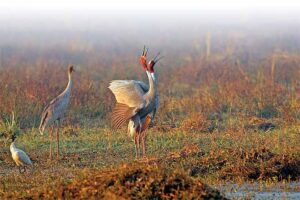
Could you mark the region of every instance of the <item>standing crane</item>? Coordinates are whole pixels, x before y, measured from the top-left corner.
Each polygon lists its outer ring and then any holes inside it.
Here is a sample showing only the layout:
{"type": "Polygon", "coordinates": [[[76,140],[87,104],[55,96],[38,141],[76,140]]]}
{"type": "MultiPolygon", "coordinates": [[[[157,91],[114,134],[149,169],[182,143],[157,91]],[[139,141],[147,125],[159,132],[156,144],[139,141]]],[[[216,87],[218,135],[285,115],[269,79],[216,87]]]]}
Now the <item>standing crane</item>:
{"type": "Polygon", "coordinates": [[[147,75],[149,83],[149,87],[144,83],[140,81],[132,80],[115,80],[111,82],[109,88],[115,96],[117,102],[113,110],[112,115],[112,124],[113,128],[119,128],[125,123],[129,120],[128,127],[128,134],[134,137],[135,150],[137,159],[140,155],[140,142],[142,142],[143,154],[144,156],[146,151],[145,138],[145,131],[155,115],[158,104],[158,98],[156,76],[155,78],[154,68],[155,64],[162,58],[158,58],[159,54],[147,64],[147,55],[148,49],[144,48],[143,52],[140,58],[140,61],[147,75]],[[153,113],[151,118],[149,113],[153,113]]]}
{"type": "MultiPolygon", "coordinates": [[[[61,159],[60,158],[59,147],[59,129],[61,121],[62,118],[68,107],[70,100],[72,84],[72,74],[74,70],[74,66],[70,65],[68,67],[68,83],[66,89],[59,95],[50,102],[44,109],[42,113],[41,122],[39,128],[41,135],[43,135],[44,131],[46,128],[54,123],[56,123],[57,128],[56,132],[57,144],[57,160],[61,159]]],[[[50,154],[49,156],[51,160],[52,158],[52,134],[54,129],[53,125],[52,128],[49,134],[50,140],[50,154]]]]}
{"type": "Polygon", "coordinates": [[[26,153],[22,150],[17,148],[15,144],[16,137],[14,133],[11,138],[12,140],[12,142],[10,146],[10,150],[12,157],[16,164],[19,168],[19,172],[22,173],[24,173],[26,170],[26,166],[30,165],[31,166],[33,165],[32,162],[26,153]],[[23,172],[22,170],[23,167],[23,172]]]}

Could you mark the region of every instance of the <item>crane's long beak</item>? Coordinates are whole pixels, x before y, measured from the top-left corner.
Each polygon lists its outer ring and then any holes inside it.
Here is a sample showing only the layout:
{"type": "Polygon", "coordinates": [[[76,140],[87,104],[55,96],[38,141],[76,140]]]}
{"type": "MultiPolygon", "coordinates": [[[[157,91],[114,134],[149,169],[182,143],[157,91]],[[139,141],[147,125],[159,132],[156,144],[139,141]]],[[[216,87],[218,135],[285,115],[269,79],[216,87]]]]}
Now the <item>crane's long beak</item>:
{"type": "Polygon", "coordinates": [[[155,56],[156,57],[152,60],[156,63],[163,58],[164,58],[164,56],[160,56],[160,52],[155,56]]]}
{"type": "Polygon", "coordinates": [[[141,56],[145,56],[146,57],[148,52],[148,48],[146,48],[145,44],[143,50],[143,51],[141,56]]]}

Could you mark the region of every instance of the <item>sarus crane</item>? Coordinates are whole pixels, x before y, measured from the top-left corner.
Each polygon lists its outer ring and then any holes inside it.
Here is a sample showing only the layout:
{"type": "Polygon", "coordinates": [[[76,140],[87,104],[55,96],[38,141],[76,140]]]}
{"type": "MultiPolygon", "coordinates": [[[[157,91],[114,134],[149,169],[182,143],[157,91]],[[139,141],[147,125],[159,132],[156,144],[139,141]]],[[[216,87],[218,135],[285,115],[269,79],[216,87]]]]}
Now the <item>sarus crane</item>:
{"type": "MultiPolygon", "coordinates": [[[[72,74],[74,70],[74,69],[73,65],[69,65],[68,68],[68,82],[67,86],[64,91],[51,101],[44,109],[42,113],[41,122],[39,128],[41,134],[43,135],[44,131],[46,128],[54,123],[56,123],[57,128],[56,132],[57,146],[57,160],[61,159],[60,158],[59,145],[59,129],[61,121],[61,120],[67,109],[69,105],[73,81],[72,80],[72,74]]],[[[53,125],[52,128],[49,134],[50,140],[50,154],[49,156],[51,160],[52,158],[52,135],[54,127],[53,125]]]]}
{"type": "Polygon", "coordinates": [[[159,101],[159,98],[157,90],[157,80],[154,71],[154,65],[161,59],[159,52],[147,65],[147,55],[148,49],[144,48],[140,60],[144,70],[145,70],[148,78],[149,83],[149,87],[141,81],[131,80],[115,80],[110,82],[109,88],[115,96],[117,102],[112,112],[112,128],[121,128],[128,121],[128,132],[133,138],[135,146],[136,157],[138,158],[140,155],[140,143],[142,142],[143,157],[146,151],[145,136],[145,131],[153,118],[155,116],[159,101]],[[152,112],[152,118],[150,115],[152,112]]]}

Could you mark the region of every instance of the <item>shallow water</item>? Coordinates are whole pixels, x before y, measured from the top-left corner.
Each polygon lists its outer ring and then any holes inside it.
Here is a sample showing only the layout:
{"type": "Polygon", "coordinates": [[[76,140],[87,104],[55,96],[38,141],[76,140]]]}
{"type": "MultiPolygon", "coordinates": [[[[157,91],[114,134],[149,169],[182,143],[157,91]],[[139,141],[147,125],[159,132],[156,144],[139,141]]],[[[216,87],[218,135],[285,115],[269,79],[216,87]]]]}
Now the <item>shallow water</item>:
{"type": "Polygon", "coordinates": [[[300,199],[300,182],[290,182],[286,183],[267,184],[263,183],[246,183],[241,185],[235,184],[225,184],[220,186],[216,186],[216,188],[220,190],[227,198],[232,199],[272,199],[276,200],[279,199],[300,199]]]}

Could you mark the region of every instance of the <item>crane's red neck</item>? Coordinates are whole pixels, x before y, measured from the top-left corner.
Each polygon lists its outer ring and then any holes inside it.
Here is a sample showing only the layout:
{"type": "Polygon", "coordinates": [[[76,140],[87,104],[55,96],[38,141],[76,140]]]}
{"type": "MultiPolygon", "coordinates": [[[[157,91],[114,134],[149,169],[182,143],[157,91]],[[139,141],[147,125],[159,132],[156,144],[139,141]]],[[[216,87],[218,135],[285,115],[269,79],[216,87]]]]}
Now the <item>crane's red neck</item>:
{"type": "Polygon", "coordinates": [[[151,60],[148,64],[148,70],[150,73],[154,73],[154,65],[157,63],[153,60],[151,60]]]}

